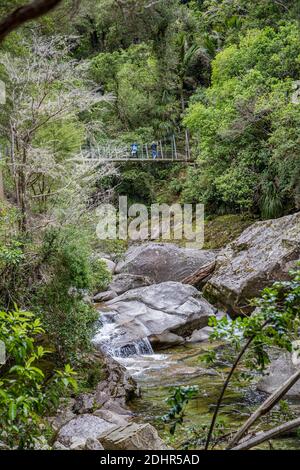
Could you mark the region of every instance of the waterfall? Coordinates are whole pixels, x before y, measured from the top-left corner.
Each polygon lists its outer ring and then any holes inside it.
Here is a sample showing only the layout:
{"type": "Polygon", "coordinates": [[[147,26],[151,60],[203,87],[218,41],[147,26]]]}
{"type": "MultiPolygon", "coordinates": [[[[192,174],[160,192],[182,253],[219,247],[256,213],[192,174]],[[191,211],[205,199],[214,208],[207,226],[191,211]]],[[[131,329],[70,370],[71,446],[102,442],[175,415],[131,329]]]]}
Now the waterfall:
{"type": "Polygon", "coordinates": [[[139,356],[143,355],[147,355],[154,354],[151,344],[147,337],[135,341],[134,343],[127,344],[123,346],[113,349],[113,354],[115,357],[126,358],[135,355],[139,356]]]}
{"type": "Polygon", "coordinates": [[[99,328],[93,340],[93,344],[99,349],[103,351],[104,353],[116,358],[127,358],[133,356],[137,356],[150,355],[154,354],[150,341],[147,337],[142,338],[126,343],[122,337],[123,336],[118,329],[117,317],[110,314],[103,314],[100,319],[99,324],[99,328]]]}

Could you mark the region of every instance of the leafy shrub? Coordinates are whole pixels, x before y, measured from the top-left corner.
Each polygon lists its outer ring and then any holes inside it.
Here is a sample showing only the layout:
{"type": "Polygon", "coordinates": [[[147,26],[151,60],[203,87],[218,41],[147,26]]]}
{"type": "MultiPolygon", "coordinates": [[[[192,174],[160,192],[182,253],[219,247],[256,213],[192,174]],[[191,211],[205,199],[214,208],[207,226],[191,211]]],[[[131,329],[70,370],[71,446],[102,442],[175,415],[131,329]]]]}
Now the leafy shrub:
{"type": "Polygon", "coordinates": [[[199,391],[197,386],[182,386],[176,387],[170,391],[170,395],[167,399],[167,404],[171,406],[171,407],[167,414],[162,417],[162,420],[166,423],[171,422],[170,432],[171,436],[175,434],[177,426],[182,424],[184,419],[184,415],[185,409],[188,404],[190,400],[196,397],[199,391]]]}
{"type": "Polygon", "coordinates": [[[275,282],[272,286],[263,290],[261,297],[252,301],[252,305],[256,307],[255,312],[249,317],[240,317],[233,321],[229,320],[225,317],[219,321],[214,318],[210,319],[210,325],[215,327],[214,338],[226,338],[238,350],[240,350],[246,339],[253,338],[251,345],[247,351],[247,365],[254,370],[259,370],[263,371],[270,361],[269,354],[270,346],[274,346],[292,352],[292,343],[298,336],[298,330],[300,322],[300,268],[290,272],[292,279],[289,281],[275,282]]]}
{"type": "Polygon", "coordinates": [[[46,234],[43,247],[43,267],[47,274],[46,280],[37,290],[37,302],[43,312],[43,318],[49,338],[54,344],[61,358],[71,357],[75,358],[78,351],[88,350],[90,346],[90,341],[93,331],[93,325],[98,315],[94,308],[86,301],[85,297],[99,287],[105,287],[110,279],[110,275],[103,263],[92,262],[90,247],[90,242],[86,236],[74,228],[69,228],[65,231],[51,230],[46,234]]]}
{"type": "Polygon", "coordinates": [[[13,312],[0,312],[0,340],[4,342],[6,348],[7,360],[1,370],[0,383],[0,438],[2,442],[12,448],[32,448],[41,433],[40,425],[43,414],[53,406],[57,405],[61,392],[65,393],[70,386],[75,389],[77,385],[74,377],[75,373],[70,366],[66,365],[63,371],[56,371],[50,379],[46,377],[43,372],[38,366],[39,361],[48,353],[43,347],[36,345],[37,338],[45,332],[39,319],[29,312],[20,311],[16,308],[13,312]]]}
{"type": "Polygon", "coordinates": [[[126,194],[129,200],[129,203],[135,202],[142,201],[146,203],[151,203],[153,199],[154,193],[154,189],[155,179],[149,172],[141,170],[138,168],[129,168],[124,171],[123,170],[121,183],[119,185],[117,190],[119,195],[126,194]]]}
{"type": "Polygon", "coordinates": [[[277,28],[252,29],[244,36],[240,38],[239,44],[230,45],[218,53],[212,64],[212,86],[198,95],[198,101],[192,100],[184,121],[193,134],[201,167],[197,175],[186,183],[185,194],[207,204],[208,208],[214,210],[223,206],[230,210],[259,212],[265,217],[276,217],[296,207],[298,203],[300,172],[299,157],[299,140],[297,132],[299,128],[300,106],[292,102],[293,81],[299,79],[300,69],[299,25],[292,21],[277,28]]]}
{"type": "Polygon", "coordinates": [[[95,259],[91,260],[91,267],[93,279],[92,282],[92,290],[95,291],[103,291],[107,288],[109,284],[112,279],[112,275],[111,274],[108,270],[105,262],[99,259],[95,259]]]}

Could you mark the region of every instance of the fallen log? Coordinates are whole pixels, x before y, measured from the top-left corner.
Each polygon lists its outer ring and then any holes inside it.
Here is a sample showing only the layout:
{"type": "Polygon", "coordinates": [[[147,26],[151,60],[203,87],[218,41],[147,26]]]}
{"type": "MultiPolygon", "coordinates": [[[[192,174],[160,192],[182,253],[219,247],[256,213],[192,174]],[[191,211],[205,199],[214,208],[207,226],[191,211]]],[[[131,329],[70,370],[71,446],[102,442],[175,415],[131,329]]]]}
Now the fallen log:
{"type": "Polygon", "coordinates": [[[279,436],[283,434],[298,428],[300,427],[300,418],[298,418],[278,426],[270,430],[265,432],[261,432],[255,436],[244,441],[237,446],[229,450],[248,450],[264,442],[279,436]]]}
{"type": "Polygon", "coordinates": [[[229,443],[227,449],[235,448],[235,447],[244,435],[253,424],[261,417],[268,413],[286,394],[292,387],[300,378],[300,370],[299,370],[290,377],[271,395],[265,400],[262,404],[248,419],[244,424],[237,432],[229,443]]]}
{"type": "Polygon", "coordinates": [[[198,284],[214,272],[214,268],[215,270],[216,262],[214,261],[202,267],[201,268],[181,281],[183,284],[187,284],[192,285],[194,286],[198,284]]]}

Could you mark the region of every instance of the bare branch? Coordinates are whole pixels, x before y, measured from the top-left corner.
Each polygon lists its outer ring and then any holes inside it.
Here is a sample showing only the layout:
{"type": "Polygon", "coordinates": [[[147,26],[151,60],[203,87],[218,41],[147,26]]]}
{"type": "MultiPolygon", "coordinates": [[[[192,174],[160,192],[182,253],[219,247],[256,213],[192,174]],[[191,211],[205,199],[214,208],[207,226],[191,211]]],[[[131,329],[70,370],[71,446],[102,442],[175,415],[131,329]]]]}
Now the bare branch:
{"type": "MultiPolygon", "coordinates": [[[[216,421],[223,399],[225,393],[230,382],[231,378],[235,371],[242,358],[248,349],[255,338],[255,335],[252,335],[247,341],[241,350],[234,362],[231,368],[223,385],[213,416],[209,430],[205,446],[205,450],[208,450],[210,442],[216,421]]],[[[261,328],[263,329],[268,323],[268,321],[265,321],[261,328]]]]}
{"type": "Polygon", "coordinates": [[[271,395],[265,400],[259,408],[255,411],[238,431],[234,437],[228,445],[228,449],[229,449],[236,445],[240,441],[243,436],[248,430],[260,417],[264,415],[273,408],[292,387],[300,378],[300,370],[299,370],[294,374],[286,381],[271,395]]]}
{"type": "Polygon", "coordinates": [[[28,4],[20,7],[16,9],[11,13],[0,21],[0,42],[11,32],[19,27],[26,22],[40,17],[44,15],[54,9],[63,0],[35,0],[28,4]]]}
{"type": "Polygon", "coordinates": [[[266,432],[262,432],[255,436],[245,441],[239,445],[230,450],[248,450],[268,440],[272,439],[281,435],[287,432],[291,431],[300,427],[300,418],[296,419],[288,422],[278,426],[266,432]]]}

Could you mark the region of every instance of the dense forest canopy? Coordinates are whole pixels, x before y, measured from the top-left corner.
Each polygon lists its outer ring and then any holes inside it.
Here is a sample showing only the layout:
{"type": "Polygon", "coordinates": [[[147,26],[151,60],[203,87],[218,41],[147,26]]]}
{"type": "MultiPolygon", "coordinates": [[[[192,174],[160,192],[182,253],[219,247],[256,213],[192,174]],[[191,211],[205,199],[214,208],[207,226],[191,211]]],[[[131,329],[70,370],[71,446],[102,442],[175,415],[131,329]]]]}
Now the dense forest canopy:
{"type": "MultiPolygon", "coordinates": [[[[299,121],[299,108],[292,100],[294,83],[299,79],[299,3],[295,1],[284,2],[269,0],[248,2],[240,0],[208,1],[124,1],[106,0],[91,2],[86,0],[79,2],[63,2],[52,15],[42,18],[34,25],[29,23],[8,38],[2,47],[10,53],[22,56],[24,46],[16,46],[18,39],[34,34],[46,38],[61,35],[69,35],[70,60],[84,61],[89,69],[89,79],[94,80],[100,93],[112,95],[114,99],[90,110],[82,119],[93,119],[99,123],[95,137],[98,142],[117,140],[127,143],[136,140],[144,142],[163,137],[185,126],[190,130],[194,155],[200,165],[180,177],[178,185],[170,178],[167,192],[170,197],[188,201],[204,202],[210,212],[249,212],[266,217],[277,216],[297,208],[299,203],[299,144],[296,134],[299,121]],[[68,24],[63,20],[69,18],[68,24]]],[[[123,173],[125,180],[132,170],[124,168],[123,173]]],[[[2,17],[8,6],[1,2],[2,17]]],[[[15,1],[14,7],[23,3],[15,1]]]]}
{"type": "MultiPolygon", "coordinates": [[[[45,337],[55,364],[60,365],[67,361],[76,366],[81,363],[83,354],[88,351],[96,312],[85,300],[86,296],[108,285],[111,279],[106,265],[93,256],[94,248],[101,249],[95,240],[96,210],[101,202],[115,202],[118,194],[126,194],[132,202],[203,203],[208,217],[227,214],[263,219],[274,218],[293,213],[300,209],[300,1],[294,0],[61,0],[50,13],[26,22],[9,33],[0,45],[0,79],[6,86],[6,103],[0,105],[0,301],[1,311],[0,339],[12,330],[13,319],[6,312],[12,309],[17,316],[16,327],[25,344],[11,344],[11,356],[19,366],[32,358],[33,344],[29,333],[45,337]],[[78,164],[82,155],[100,148],[152,142],[174,134],[189,137],[193,165],[136,165],[128,163],[117,166],[110,164],[85,166],[78,164]],[[33,313],[24,316],[17,310],[17,306],[33,313]]],[[[10,427],[12,439],[9,445],[32,446],[31,437],[38,433],[38,414],[44,413],[49,395],[47,390],[38,404],[29,398],[37,392],[36,377],[32,370],[28,384],[11,387],[9,378],[6,393],[0,396],[0,441],[2,425],[10,427]],[[17,415],[15,401],[21,390],[26,398],[21,414],[17,415]],[[36,419],[28,424],[28,412],[35,413],[36,419]],[[13,424],[18,416],[19,436],[13,424]],[[11,403],[11,412],[7,418],[6,407],[11,403]]],[[[26,2],[22,0],[0,0],[0,18],[5,18],[26,2]]],[[[72,385],[72,369],[67,368],[62,376],[66,385],[72,385]]],[[[115,250],[122,249],[116,242],[115,250]]]]}

